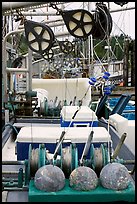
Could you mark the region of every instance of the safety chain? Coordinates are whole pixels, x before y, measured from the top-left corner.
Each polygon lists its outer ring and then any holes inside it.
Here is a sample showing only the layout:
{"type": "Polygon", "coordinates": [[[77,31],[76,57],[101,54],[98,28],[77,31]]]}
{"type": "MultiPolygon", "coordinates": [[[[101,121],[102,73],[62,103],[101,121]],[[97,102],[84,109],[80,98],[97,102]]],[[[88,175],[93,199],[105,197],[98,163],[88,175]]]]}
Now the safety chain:
{"type": "Polygon", "coordinates": [[[15,22],[22,20],[21,21],[20,25],[21,24],[22,25],[26,19],[26,18],[21,12],[21,11],[16,10],[17,15],[16,18],[15,20],[14,18],[15,22]]]}
{"type": "Polygon", "coordinates": [[[60,15],[62,11],[63,10],[59,9],[55,3],[50,2],[49,7],[53,7],[52,8],[57,10],[57,11],[56,15],[60,15]]]}

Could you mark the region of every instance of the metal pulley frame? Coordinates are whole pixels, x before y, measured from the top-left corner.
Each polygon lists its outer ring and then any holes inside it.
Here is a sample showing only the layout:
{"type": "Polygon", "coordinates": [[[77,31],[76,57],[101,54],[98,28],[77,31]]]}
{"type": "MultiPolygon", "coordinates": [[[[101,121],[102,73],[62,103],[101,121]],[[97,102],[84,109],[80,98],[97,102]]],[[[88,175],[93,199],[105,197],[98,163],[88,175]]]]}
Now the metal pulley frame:
{"type": "Polygon", "coordinates": [[[25,173],[27,174],[26,176],[28,180],[28,181],[32,178],[30,177],[34,177],[37,170],[41,167],[48,164],[53,163],[53,165],[56,165],[61,168],[64,173],[66,178],[68,178],[70,174],[74,169],[78,167],[78,152],[76,146],[73,144],[69,144],[71,145],[63,148],[62,147],[62,143],[61,145],[60,156],[61,154],[60,159],[52,160],[53,159],[48,160],[47,158],[47,154],[46,149],[44,144],[40,144],[39,147],[40,148],[33,149],[31,143],[29,146],[28,158],[28,162],[25,163],[26,169],[25,167],[26,171],[25,173]]]}
{"type": "Polygon", "coordinates": [[[106,145],[101,144],[100,147],[94,147],[93,143],[92,145],[91,143],[90,154],[90,163],[93,170],[95,170],[96,173],[99,173],[104,166],[110,161],[110,155],[108,155],[108,147],[104,146],[106,145]]]}
{"type": "MultiPolygon", "coordinates": [[[[68,145],[67,145],[62,141],[64,141],[65,131],[63,131],[61,135],[57,145],[54,152],[53,157],[48,159],[48,157],[45,146],[44,144],[40,144],[38,149],[32,149],[32,145],[30,144],[29,148],[28,159],[28,164],[26,170],[28,181],[33,175],[33,178],[35,174],[38,169],[43,166],[49,164],[57,165],[60,169],[61,168],[64,173],[66,178],[69,178],[69,176],[73,170],[82,165],[87,166],[91,168],[99,175],[102,168],[110,162],[113,161],[111,162],[129,163],[129,164],[133,162],[119,160],[115,159],[115,156],[113,157],[109,148],[111,148],[111,144],[101,143],[99,147],[95,147],[95,145],[91,142],[93,137],[93,131],[91,131],[84,149],[80,160],[78,160],[78,150],[75,143],[68,145]],[[87,155],[88,151],[89,153],[89,159],[86,159],[87,155]],[[59,154],[60,158],[56,158],[59,154]]],[[[121,140],[121,141],[118,145],[115,150],[117,154],[115,155],[117,155],[122,144],[123,138],[125,138],[124,134],[121,140]]]]}
{"type": "Polygon", "coordinates": [[[73,144],[69,144],[71,145],[64,148],[61,148],[61,169],[62,169],[64,173],[66,178],[69,178],[70,175],[73,170],[78,167],[78,152],[76,146],[73,144]]]}
{"type": "MultiPolygon", "coordinates": [[[[64,173],[66,178],[68,178],[70,174],[74,169],[78,167],[79,163],[78,158],[78,151],[75,144],[70,144],[70,146],[67,146],[63,148],[61,143],[60,146],[59,151],[60,159],[57,159],[57,155],[53,160],[47,160],[47,156],[46,149],[44,144],[40,144],[39,147],[40,148],[32,149],[32,145],[30,143],[29,147],[28,164],[27,172],[28,178],[29,181],[30,179],[30,178],[35,176],[36,171],[41,167],[47,164],[52,163],[54,164],[52,165],[56,165],[61,168],[64,173]]],[[[94,147],[94,144],[91,144],[90,147],[90,159],[84,161],[83,164],[84,165],[90,166],[95,172],[99,173],[101,170],[110,160],[108,153],[108,149],[105,145],[101,144],[100,147],[94,147]]]]}
{"type": "Polygon", "coordinates": [[[27,177],[29,181],[32,178],[30,177],[34,177],[37,170],[41,167],[45,165],[46,165],[46,149],[44,144],[40,144],[39,147],[40,148],[32,149],[32,145],[30,143],[29,147],[28,160],[27,172],[26,172],[28,176],[27,177]]]}

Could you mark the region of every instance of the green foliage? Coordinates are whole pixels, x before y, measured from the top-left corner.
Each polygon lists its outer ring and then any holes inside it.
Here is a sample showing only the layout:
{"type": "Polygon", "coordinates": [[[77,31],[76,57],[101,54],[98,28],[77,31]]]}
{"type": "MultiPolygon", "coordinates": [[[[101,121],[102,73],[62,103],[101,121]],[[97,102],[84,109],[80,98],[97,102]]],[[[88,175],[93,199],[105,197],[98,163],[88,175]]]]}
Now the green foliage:
{"type": "MultiPolygon", "coordinates": [[[[124,41],[124,37],[122,34],[119,36],[112,36],[109,41],[110,47],[111,45],[110,55],[111,59],[122,60],[123,58],[123,49],[124,41]]],[[[94,39],[94,44],[95,50],[97,54],[100,59],[105,59],[103,60],[107,59],[107,52],[106,54],[107,50],[105,48],[105,46],[108,46],[108,44],[107,40],[102,40],[104,41],[94,39]]],[[[95,56],[94,57],[97,61],[97,57],[95,56]]]]}
{"type": "Polygon", "coordinates": [[[12,36],[10,36],[7,40],[8,43],[12,44],[12,36]]]}
{"type": "Polygon", "coordinates": [[[20,38],[20,42],[18,48],[20,53],[22,54],[26,54],[28,51],[28,46],[27,41],[23,33],[22,35],[21,33],[20,38]]]}
{"type": "MultiPolygon", "coordinates": [[[[110,45],[111,47],[110,54],[110,58],[114,60],[122,60],[124,55],[123,51],[124,49],[124,43],[125,37],[122,33],[120,36],[111,36],[109,40],[110,45]]],[[[99,59],[102,59],[107,60],[107,49],[106,51],[105,46],[108,46],[107,38],[106,40],[94,39],[93,42],[94,50],[95,50],[97,54],[99,59]]],[[[18,49],[21,54],[26,54],[28,51],[28,46],[27,41],[25,37],[24,33],[22,34],[18,34],[18,36],[17,37],[19,42],[18,49]]],[[[74,55],[77,53],[78,55],[78,50],[74,52],[71,53],[74,55]]],[[[94,59],[98,60],[97,59],[96,55],[94,55],[94,59]]],[[[79,44],[78,49],[81,49],[79,44]]]]}

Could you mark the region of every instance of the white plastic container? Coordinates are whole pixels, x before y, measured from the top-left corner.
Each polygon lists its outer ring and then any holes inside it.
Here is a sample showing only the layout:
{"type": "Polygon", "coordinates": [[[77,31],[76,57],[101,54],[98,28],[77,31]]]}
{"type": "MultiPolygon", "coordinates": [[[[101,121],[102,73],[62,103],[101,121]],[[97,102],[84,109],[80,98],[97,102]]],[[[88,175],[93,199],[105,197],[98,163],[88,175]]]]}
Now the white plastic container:
{"type": "Polygon", "coordinates": [[[84,127],[90,126],[88,127],[93,126],[98,126],[98,123],[97,116],[96,116],[94,111],[92,110],[87,106],[80,106],[82,107],[76,106],[63,106],[62,110],[61,111],[61,126],[64,127],[69,127],[67,126],[73,127],[78,126],[76,127],[82,126],[86,126],[84,127]],[[76,113],[76,115],[74,114],[76,113]],[[75,115],[75,118],[74,116],[75,115]]]}
{"type": "Polygon", "coordinates": [[[127,133],[128,125],[128,119],[123,117],[123,116],[120,115],[116,113],[117,114],[114,114],[109,116],[109,120],[110,124],[114,126],[120,136],[121,137],[123,133],[127,133]]]}
{"type": "Polygon", "coordinates": [[[109,134],[106,129],[107,128],[101,127],[74,127],[65,127],[67,128],[61,127],[38,127],[34,126],[36,127],[22,127],[20,131],[17,136],[16,142],[17,148],[17,159],[19,160],[23,160],[28,158],[29,144],[33,144],[33,147],[38,148],[39,144],[44,143],[46,148],[50,153],[54,153],[57,143],[60,137],[62,132],[65,131],[65,135],[64,139],[63,144],[68,145],[66,144],[74,143],[77,145],[79,145],[78,150],[79,148],[79,154],[82,154],[83,148],[88,138],[88,137],[92,130],[93,130],[94,134],[93,135],[92,143],[97,144],[106,143],[111,140],[111,138],[109,134]]]}

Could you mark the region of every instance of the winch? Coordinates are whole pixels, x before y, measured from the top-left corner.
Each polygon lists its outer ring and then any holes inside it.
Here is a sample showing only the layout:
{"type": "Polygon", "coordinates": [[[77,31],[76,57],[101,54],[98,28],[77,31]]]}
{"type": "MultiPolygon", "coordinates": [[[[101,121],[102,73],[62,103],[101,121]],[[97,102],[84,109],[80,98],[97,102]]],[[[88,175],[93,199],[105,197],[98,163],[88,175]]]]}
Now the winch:
{"type": "MultiPolygon", "coordinates": [[[[102,201],[102,195],[103,197],[103,201],[107,202],[114,201],[124,201],[133,202],[135,199],[135,191],[133,182],[129,173],[124,164],[133,164],[135,161],[128,161],[117,158],[119,144],[113,154],[112,153],[111,144],[109,148],[104,142],[97,147],[91,142],[93,137],[93,131],[91,131],[84,148],[80,160],[78,154],[78,149],[75,143],[73,143],[63,148],[63,138],[65,133],[63,132],[60,138],[53,154],[52,154],[45,148],[45,144],[39,144],[39,148],[32,148],[32,144],[29,145],[28,159],[23,160],[25,161],[9,162],[3,162],[3,164],[23,164],[25,169],[20,168],[18,172],[18,180],[3,180],[3,188],[6,189],[7,188],[28,189],[28,198],[29,202],[36,202],[40,201],[45,202],[64,202],[66,201],[73,202],[74,200],[78,202],[82,201],[91,202],[95,202],[102,201]],[[117,190],[111,189],[104,187],[101,183],[101,177],[102,170],[111,164],[122,165],[119,167],[119,172],[122,172],[124,167],[126,170],[126,174],[128,183],[124,189],[117,190]],[[39,188],[35,186],[41,186],[41,188],[51,189],[52,185],[55,187],[55,191],[37,189],[39,188]],[[85,185],[92,186],[89,191],[85,185]],[[57,186],[57,183],[59,178],[62,179],[57,186]],[[81,173],[79,167],[83,167],[81,173]],[[76,186],[81,189],[83,190],[77,190],[76,186]],[[58,190],[58,185],[61,185],[60,189],[58,190]],[[51,172],[56,169],[53,167],[57,168],[55,172],[51,172]],[[93,185],[93,180],[96,183],[93,185]],[[89,181],[86,179],[90,178],[89,181]],[[92,183],[91,181],[90,181],[92,177],[92,183]],[[40,183],[40,179],[42,179],[40,183]]],[[[115,168],[110,169],[108,173],[108,178],[110,179],[112,172],[115,174],[115,168]]],[[[126,181],[121,181],[121,185],[126,181]]]]}

